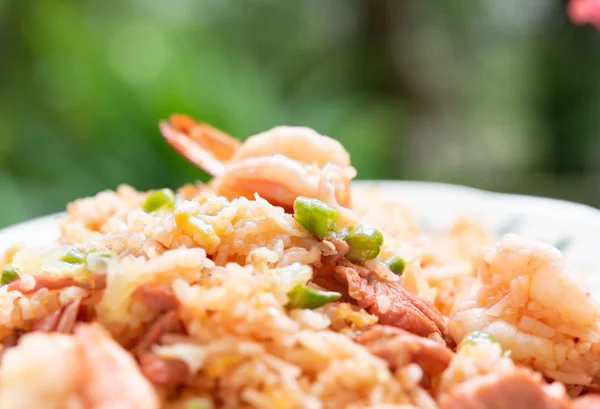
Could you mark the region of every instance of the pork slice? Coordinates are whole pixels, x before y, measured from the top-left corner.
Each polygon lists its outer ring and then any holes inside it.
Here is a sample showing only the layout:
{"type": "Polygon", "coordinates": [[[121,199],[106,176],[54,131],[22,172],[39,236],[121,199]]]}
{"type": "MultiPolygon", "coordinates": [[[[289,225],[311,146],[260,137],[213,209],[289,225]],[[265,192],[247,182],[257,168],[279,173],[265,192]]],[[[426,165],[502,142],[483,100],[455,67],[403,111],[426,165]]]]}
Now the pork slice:
{"type": "Polygon", "coordinates": [[[153,353],[144,353],[139,358],[140,365],[143,375],[154,384],[160,386],[173,386],[183,384],[190,375],[190,371],[186,363],[182,360],[174,358],[163,358],[153,353]]]}
{"type": "Polygon", "coordinates": [[[346,256],[350,249],[348,244],[343,240],[335,237],[331,237],[333,238],[326,239],[334,245],[336,251],[334,254],[326,256],[322,256],[321,261],[323,265],[331,265],[335,264],[346,256]]]}
{"type": "Polygon", "coordinates": [[[50,332],[54,331],[57,325],[59,320],[62,313],[62,309],[59,309],[42,318],[38,319],[34,321],[32,327],[32,331],[41,332],[50,332]]]}
{"type": "Polygon", "coordinates": [[[72,333],[78,317],[80,307],[82,302],[82,298],[77,298],[66,306],[53,312],[45,317],[42,318],[35,321],[32,326],[32,331],[49,332],[72,333]]]}
{"type": "Polygon", "coordinates": [[[132,296],[141,300],[146,306],[154,311],[158,314],[161,314],[177,308],[178,306],[178,301],[171,289],[167,288],[162,285],[153,283],[148,283],[140,286],[135,290],[132,296]]]}
{"type": "Polygon", "coordinates": [[[371,353],[387,361],[392,371],[403,367],[411,363],[415,363],[419,365],[428,376],[436,376],[442,373],[448,366],[454,355],[452,351],[441,343],[418,336],[404,330],[390,326],[376,325],[362,334],[357,338],[357,342],[366,346],[371,353]]]}
{"type": "Polygon", "coordinates": [[[448,345],[452,347],[454,343],[447,330],[446,319],[433,305],[408,291],[398,282],[383,281],[369,269],[354,264],[344,259],[334,269],[335,277],[348,286],[348,293],[356,302],[360,306],[379,318],[379,323],[403,329],[414,334],[426,337],[433,333],[437,333],[444,338],[448,345]]]}
{"type": "Polygon", "coordinates": [[[95,274],[92,280],[86,281],[81,281],[71,277],[55,277],[43,275],[34,275],[35,283],[34,288],[21,288],[21,279],[19,278],[7,285],[8,291],[19,291],[25,294],[30,294],[35,292],[40,289],[44,288],[51,291],[56,290],[61,290],[69,287],[74,286],[89,290],[103,290],[106,286],[106,278],[104,274],[95,274]]]}
{"type": "Polygon", "coordinates": [[[178,315],[177,311],[172,310],[166,313],[155,320],[148,328],[141,338],[134,350],[139,354],[149,351],[152,345],[156,343],[164,334],[184,334],[184,326],[178,315]]]}
{"type": "Polygon", "coordinates": [[[74,328],[78,317],[80,307],[82,302],[82,298],[77,298],[77,299],[68,304],[66,307],[64,307],[60,318],[55,328],[56,332],[63,333],[73,333],[74,328]]]}

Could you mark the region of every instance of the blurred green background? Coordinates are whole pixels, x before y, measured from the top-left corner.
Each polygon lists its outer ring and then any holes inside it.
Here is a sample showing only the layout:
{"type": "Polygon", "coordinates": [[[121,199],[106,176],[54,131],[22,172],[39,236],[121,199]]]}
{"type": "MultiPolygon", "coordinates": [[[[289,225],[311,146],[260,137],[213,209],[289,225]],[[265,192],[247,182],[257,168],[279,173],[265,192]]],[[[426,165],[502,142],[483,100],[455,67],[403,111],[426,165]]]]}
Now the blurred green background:
{"type": "Polygon", "coordinates": [[[173,112],[185,112],[243,138],[278,124],[309,125],[340,140],[350,150],[360,178],[425,180],[458,183],[492,190],[552,196],[600,206],[600,33],[589,27],[575,27],[566,19],[564,2],[557,0],[315,0],[293,1],[257,0],[222,0],[22,1],[0,0],[0,226],[61,210],[68,201],[125,183],[141,189],[180,185],[207,176],[178,157],[161,139],[156,123],[173,112]]]}

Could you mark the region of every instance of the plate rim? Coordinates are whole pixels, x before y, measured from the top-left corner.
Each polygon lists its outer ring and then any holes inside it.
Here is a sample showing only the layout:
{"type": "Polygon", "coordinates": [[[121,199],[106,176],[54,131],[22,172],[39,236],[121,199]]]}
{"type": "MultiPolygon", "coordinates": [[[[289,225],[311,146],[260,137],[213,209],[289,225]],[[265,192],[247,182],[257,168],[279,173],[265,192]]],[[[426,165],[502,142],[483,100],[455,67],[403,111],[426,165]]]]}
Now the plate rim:
{"type": "Polygon", "coordinates": [[[600,209],[581,203],[560,199],[524,194],[499,192],[477,188],[469,186],[448,183],[438,182],[404,181],[388,180],[358,180],[353,182],[354,186],[361,188],[380,186],[382,192],[393,190],[393,186],[400,184],[420,190],[425,190],[433,188],[446,194],[453,194],[461,191],[472,196],[477,196],[482,200],[493,202],[497,205],[500,203],[507,205],[511,205],[514,209],[524,213],[534,213],[525,211],[529,206],[543,204],[542,209],[536,209],[535,214],[549,217],[560,212],[563,219],[581,220],[582,218],[589,217],[594,219],[594,223],[598,228],[598,234],[600,237],[600,209]],[[564,214],[565,210],[569,210],[569,214],[564,214]]]}
{"type": "Polygon", "coordinates": [[[517,193],[503,192],[488,190],[465,185],[441,182],[431,182],[408,180],[364,180],[360,179],[352,182],[353,186],[364,187],[371,185],[394,185],[399,184],[426,187],[436,187],[440,189],[451,190],[449,189],[467,191],[473,194],[477,194],[497,198],[517,198],[520,200],[532,200],[565,205],[574,206],[595,212],[600,215],[600,209],[594,207],[590,205],[564,199],[553,198],[549,197],[517,193]]]}

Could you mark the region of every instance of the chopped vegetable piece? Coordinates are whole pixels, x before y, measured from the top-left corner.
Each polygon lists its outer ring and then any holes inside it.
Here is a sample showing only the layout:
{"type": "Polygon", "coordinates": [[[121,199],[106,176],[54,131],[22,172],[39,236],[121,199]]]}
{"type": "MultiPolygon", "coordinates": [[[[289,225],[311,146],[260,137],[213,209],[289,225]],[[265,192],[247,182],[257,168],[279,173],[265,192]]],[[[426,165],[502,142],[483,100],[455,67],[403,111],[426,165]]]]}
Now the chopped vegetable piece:
{"type": "Polygon", "coordinates": [[[338,300],[341,296],[341,294],[336,292],[322,291],[303,284],[297,284],[288,294],[289,301],[287,305],[288,309],[303,308],[314,309],[322,306],[330,302],[338,300]]]}
{"type": "Polygon", "coordinates": [[[343,239],[346,241],[350,248],[347,258],[352,261],[360,261],[373,259],[378,256],[383,242],[383,236],[380,231],[371,227],[363,225],[359,225],[349,230],[343,239]]]}
{"type": "Polygon", "coordinates": [[[175,195],[173,191],[169,189],[162,189],[152,193],[147,197],[145,202],[143,206],[143,210],[148,213],[154,212],[163,208],[173,209],[175,205],[175,195]]]}
{"type": "Polygon", "coordinates": [[[108,262],[113,258],[114,254],[108,251],[94,249],[89,251],[85,258],[85,263],[88,270],[93,273],[97,274],[106,272],[106,267],[108,262]]]}
{"type": "Polygon", "coordinates": [[[0,279],[0,285],[5,285],[15,280],[20,277],[19,276],[18,270],[16,267],[10,266],[6,266],[3,270],[0,279]]]}
{"type": "Polygon", "coordinates": [[[295,220],[299,222],[309,232],[314,233],[323,238],[337,229],[339,214],[335,208],[328,204],[317,199],[302,197],[297,197],[294,203],[295,220]]]}
{"type": "Polygon", "coordinates": [[[74,248],[71,248],[61,259],[61,261],[72,264],[83,264],[85,261],[85,254],[74,248]]]}
{"type": "Polygon", "coordinates": [[[495,337],[488,333],[476,330],[472,332],[466,337],[463,340],[459,345],[458,350],[459,350],[466,345],[476,345],[484,341],[488,341],[497,343],[498,342],[495,337]]]}
{"type": "Polygon", "coordinates": [[[192,399],[188,400],[185,406],[185,409],[210,409],[212,408],[212,404],[208,400],[200,398],[194,398],[196,399],[192,399]]]}
{"type": "Polygon", "coordinates": [[[404,259],[398,256],[394,256],[389,258],[386,262],[386,263],[392,272],[400,276],[403,272],[406,264],[404,259]]]}
{"type": "Polygon", "coordinates": [[[112,258],[114,254],[112,252],[108,251],[101,250],[95,249],[93,249],[89,251],[87,255],[88,257],[91,256],[103,258],[112,258]]]}
{"type": "Polygon", "coordinates": [[[200,212],[198,203],[188,201],[177,207],[174,212],[175,222],[177,226],[184,234],[188,236],[200,246],[204,248],[208,254],[213,254],[217,249],[221,241],[212,225],[203,220],[199,215],[200,212]]]}

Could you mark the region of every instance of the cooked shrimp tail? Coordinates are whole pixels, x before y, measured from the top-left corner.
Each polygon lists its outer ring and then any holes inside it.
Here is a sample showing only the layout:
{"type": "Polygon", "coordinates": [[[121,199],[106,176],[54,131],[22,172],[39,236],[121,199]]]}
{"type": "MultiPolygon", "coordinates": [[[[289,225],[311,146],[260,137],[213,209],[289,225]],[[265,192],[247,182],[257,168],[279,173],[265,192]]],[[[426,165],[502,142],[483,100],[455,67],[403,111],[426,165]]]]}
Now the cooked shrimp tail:
{"type": "Polygon", "coordinates": [[[212,176],[217,176],[224,173],[224,166],[222,162],[210,152],[205,149],[187,134],[181,132],[172,127],[169,123],[162,121],[159,126],[161,133],[164,138],[180,155],[199,168],[203,169],[212,176]]]}

